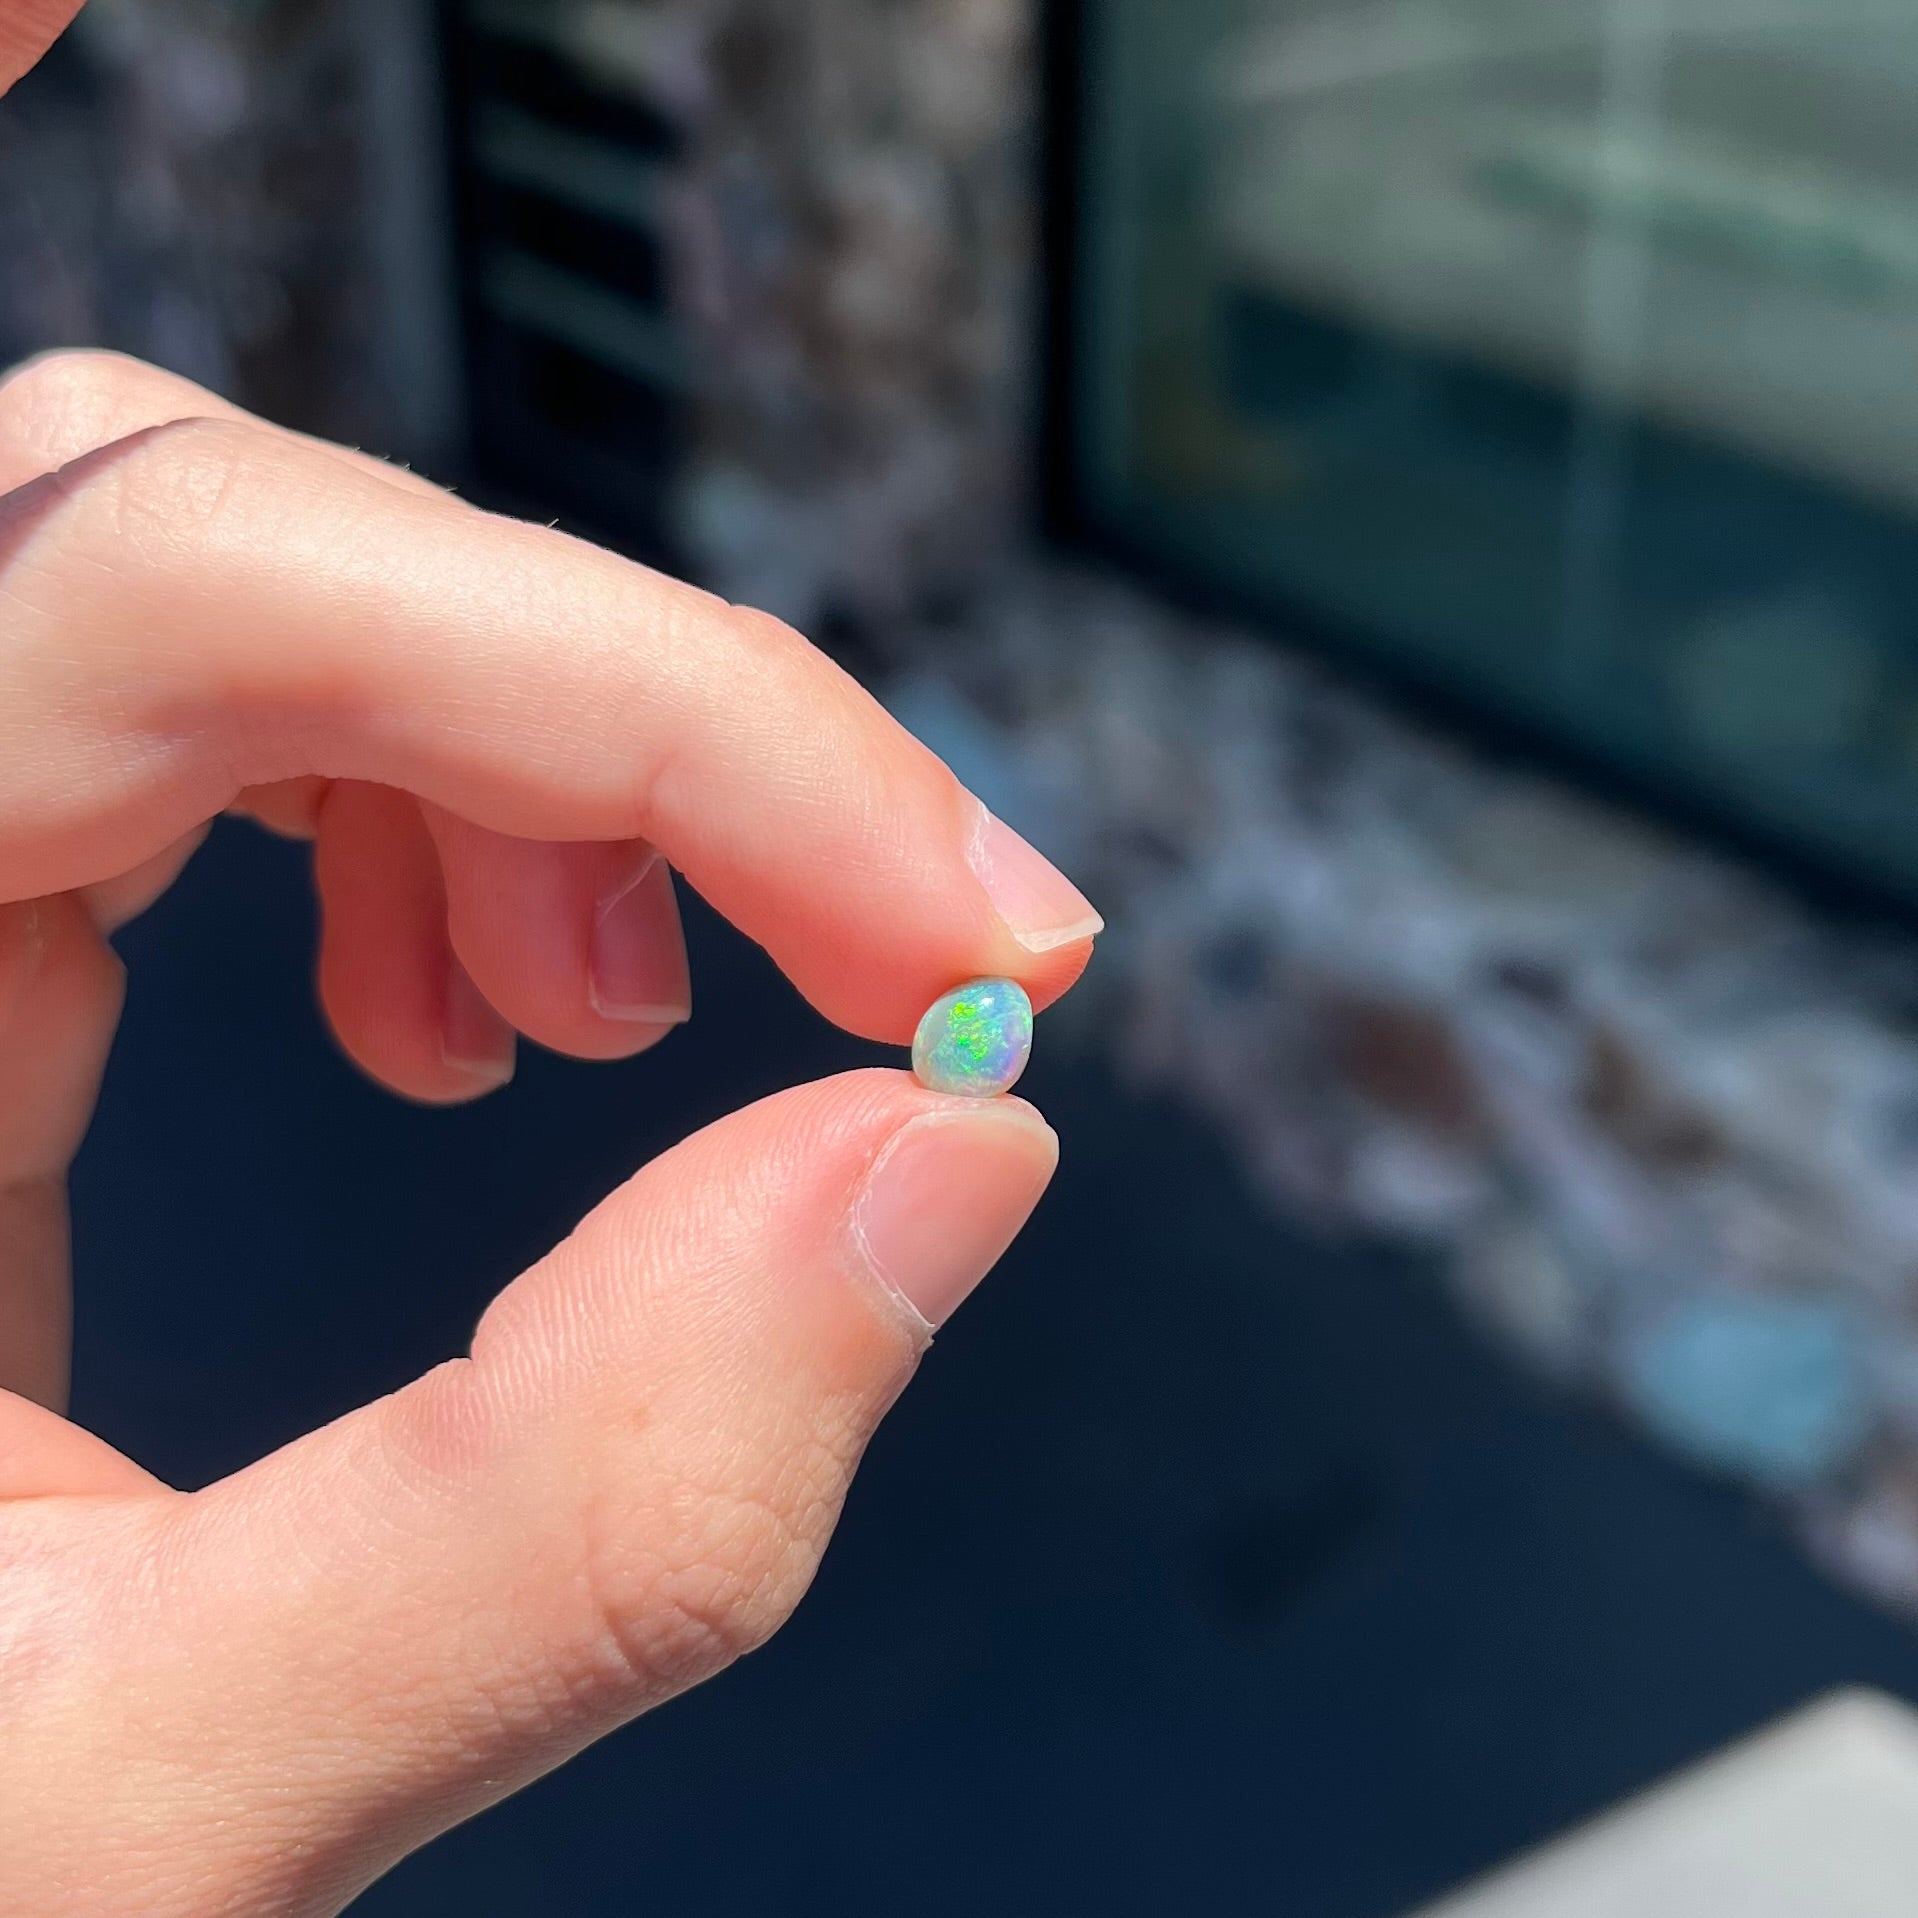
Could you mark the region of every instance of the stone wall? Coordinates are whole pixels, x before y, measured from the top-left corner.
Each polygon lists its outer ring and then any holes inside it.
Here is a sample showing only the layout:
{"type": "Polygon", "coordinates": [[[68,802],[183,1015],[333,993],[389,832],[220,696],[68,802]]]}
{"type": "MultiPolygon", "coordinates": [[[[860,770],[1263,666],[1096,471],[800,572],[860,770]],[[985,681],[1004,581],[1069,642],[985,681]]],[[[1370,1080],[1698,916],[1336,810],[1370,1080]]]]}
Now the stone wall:
{"type": "Polygon", "coordinates": [[[1007,560],[1027,519],[1034,386],[1030,354],[1036,293],[1038,122],[1034,8],[1019,0],[666,0],[703,66],[684,231],[685,319],[696,330],[704,401],[705,455],[686,495],[692,545],[746,597],[812,626],[836,616],[885,627],[927,604],[966,595],[1007,560]]]}

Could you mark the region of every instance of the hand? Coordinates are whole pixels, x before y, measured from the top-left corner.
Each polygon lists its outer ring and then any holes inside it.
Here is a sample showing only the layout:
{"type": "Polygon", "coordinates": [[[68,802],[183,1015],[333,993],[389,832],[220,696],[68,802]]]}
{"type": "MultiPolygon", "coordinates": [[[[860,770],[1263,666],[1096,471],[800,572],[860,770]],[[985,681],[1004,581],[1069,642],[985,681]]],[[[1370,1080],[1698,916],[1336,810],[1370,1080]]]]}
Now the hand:
{"type": "Polygon", "coordinates": [[[401,1094],[441,1103],[482,1095],[510,1075],[516,1032],[585,1058],[625,1056],[656,1042],[690,1004],[668,860],[772,955],[820,1010],[862,1034],[902,1043],[937,993],[968,975],[1012,974],[1044,1005],[1077,977],[1098,923],[1081,897],[823,657],[778,625],[550,532],[489,518],[405,474],[260,424],[173,378],[105,355],[36,362],[0,388],[0,1384],[0,1652],[0,1910],[104,1918],[331,1913],[408,1850],[765,1639],[806,1589],[862,1448],[941,1321],[1006,1246],[1050,1177],[1056,1142],[1028,1106],[938,1099],[898,1072],[868,1072],[785,1094],[718,1124],[645,1169],[487,1311],[467,1356],[212,1488],[181,1495],[65,1420],[67,1276],[63,1172],[86,1123],[120,1003],[120,972],[104,935],[162,891],[224,809],[314,838],[323,909],[322,998],[344,1047],[401,1094]]]}

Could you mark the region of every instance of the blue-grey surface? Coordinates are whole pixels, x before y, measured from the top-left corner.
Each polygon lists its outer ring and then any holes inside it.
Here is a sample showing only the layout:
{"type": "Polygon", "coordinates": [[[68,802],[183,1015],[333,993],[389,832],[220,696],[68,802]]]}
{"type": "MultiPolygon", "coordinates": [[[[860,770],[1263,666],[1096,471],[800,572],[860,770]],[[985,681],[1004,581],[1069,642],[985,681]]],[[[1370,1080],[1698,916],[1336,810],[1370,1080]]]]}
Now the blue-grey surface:
{"type": "MultiPolygon", "coordinates": [[[[365,1918],[511,1914],[1025,1914],[1277,1910],[1292,1918],[1383,1918],[1836,1681],[1867,1680],[1918,1697],[1918,1640],[1828,1588],[1746,1502],[1518,1383],[1461,1331],[1425,1277],[1289,1236],[1246,1198],[1211,1139],[1044,1044],[1026,1086],[1064,1133],[1065,1169],[1029,1236],[950,1330],[875,1447],[813,1598],[773,1648],[420,1856],[362,1901],[365,1918]]],[[[647,1061],[607,1071],[532,1059],[508,1096],[467,1114],[428,1115],[385,1100],[335,1058],[310,1003],[310,909],[298,854],[239,829],[222,833],[173,899],[125,939],[135,969],[128,1029],[79,1179],[79,1413],[169,1478],[197,1483],[457,1350],[488,1296],[640,1158],[754,1093],[873,1056],[807,1014],[746,945],[694,911],[695,1027],[647,1061]]]]}
{"type": "Polygon", "coordinates": [[[1626,1343],[1623,1386],[1628,1401],[1654,1432],[1687,1456],[1785,1490],[1811,1485],[1842,1470],[1868,1441],[1870,1392],[1863,1332],[1841,1302],[1817,1298],[1798,1300],[1704,1296],[1685,1301],[1626,1343]]]}

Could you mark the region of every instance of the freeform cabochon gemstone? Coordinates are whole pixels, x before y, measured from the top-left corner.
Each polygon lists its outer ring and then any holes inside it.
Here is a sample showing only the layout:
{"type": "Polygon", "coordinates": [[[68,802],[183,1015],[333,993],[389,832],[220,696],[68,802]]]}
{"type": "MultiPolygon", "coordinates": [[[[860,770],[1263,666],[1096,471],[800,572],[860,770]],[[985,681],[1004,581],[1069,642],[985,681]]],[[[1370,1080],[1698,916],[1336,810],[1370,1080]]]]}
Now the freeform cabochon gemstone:
{"type": "Polygon", "coordinates": [[[989,1098],[1009,1091],[1023,1073],[1030,1056],[1034,1016],[1028,993],[1013,980],[996,978],[972,981],[940,997],[922,1019],[913,1044],[913,1067],[919,1082],[933,1092],[989,1098]]]}

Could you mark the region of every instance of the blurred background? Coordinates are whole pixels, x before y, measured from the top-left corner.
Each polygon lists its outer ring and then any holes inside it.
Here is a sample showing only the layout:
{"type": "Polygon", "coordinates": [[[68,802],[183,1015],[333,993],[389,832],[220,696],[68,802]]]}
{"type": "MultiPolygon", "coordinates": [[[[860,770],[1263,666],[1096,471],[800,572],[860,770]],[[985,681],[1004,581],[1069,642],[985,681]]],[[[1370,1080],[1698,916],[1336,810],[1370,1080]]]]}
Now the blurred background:
{"type": "MultiPolygon", "coordinates": [[[[166,364],[276,418],[405,459],[488,505],[565,524],[798,621],[1088,889],[1113,926],[1087,984],[1044,1022],[1030,1088],[1065,1136],[1066,1169],[1028,1238],[956,1324],[875,1449],[813,1600],[773,1649],[409,1863],[358,1911],[1036,1912],[1282,1909],[1295,1918],[1397,1915],[1840,1683],[1918,1699],[1918,157],[1918,19],[1901,0],[377,0],[372,0],[101,0],[0,110],[0,364],[51,344],[109,344],[166,364]]],[[[126,1031],[78,1180],[79,1416],[176,1483],[199,1484],[460,1349],[485,1300],[638,1161],[745,1098],[877,1055],[824,1027],[729,929],[690,906],[700,1016],[656,1056],[613,1070],[539,1059],[483,1110],[428,1116],[383,1100],[332,1052],[309,992],[312,904],[298,851],[229,828],[125,945],[134,976],[126,1031]]]]}

